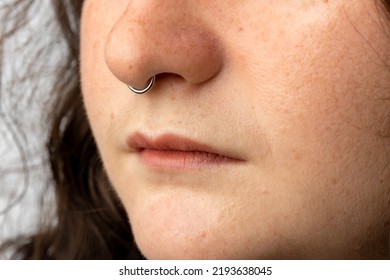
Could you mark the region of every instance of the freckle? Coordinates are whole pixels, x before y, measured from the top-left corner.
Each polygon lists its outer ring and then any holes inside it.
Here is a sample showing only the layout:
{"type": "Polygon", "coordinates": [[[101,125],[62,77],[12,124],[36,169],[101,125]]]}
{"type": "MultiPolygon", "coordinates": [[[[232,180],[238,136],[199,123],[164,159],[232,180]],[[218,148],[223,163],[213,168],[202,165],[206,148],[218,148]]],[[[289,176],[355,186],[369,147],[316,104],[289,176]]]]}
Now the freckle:
{"type": "Polygon", "coordinates": [[[323,0],[323,3],[328,3],[330,1],[328,0],[323,0]]]}
{"type": "Polygon", "coordinates": [[[242,32],[244,30],[243,27],[239,27],[238,30],[240,32],[242,32]]]}
{"type": "Polygon", "coordinates": [[[332,178],[331,183],[333,184],[331,185],[336,185],[337,183],[337,179],[336,178],[332,178]]]}
{"type": "Polygon", "coordinates": [[[207,235],[205,231],[204,231],[200,233],[197,238],[199,242],[200,241],[205,239],[207,235]]]}
{"type": "Polygon", "coordinates": [[[262,195],[268,195],[269,193],[270,192],[266,189],[263,189],[260,191],[262,195]]]}
{"type": "Polygon", "coordinates": [[[300,161],[302,158],[302,154],[298,152],[294,151],[294,159],[298,161],[300,161]]]}

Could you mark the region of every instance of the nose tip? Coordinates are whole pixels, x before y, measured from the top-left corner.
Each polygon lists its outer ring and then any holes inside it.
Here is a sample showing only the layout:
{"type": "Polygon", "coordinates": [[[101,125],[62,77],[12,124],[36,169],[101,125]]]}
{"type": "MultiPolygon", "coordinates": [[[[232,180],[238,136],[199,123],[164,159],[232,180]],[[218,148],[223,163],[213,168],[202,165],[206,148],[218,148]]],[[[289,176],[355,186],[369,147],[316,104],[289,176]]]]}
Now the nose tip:
{"type": "Polygon", "coordinates": [[[150,52],[148,58],[144,51],[147,46],[142,45],[146,43],[141,40],[136,41],[135,37],[129,29],[127,34],[121,32],[121,35],[116,27],[110,34],[105,49],[105,57],[106,63],[111,72],[121,81],[126,84],[131,85],[137,88],[144,88],[148,78],[154,75],[155,70],[151,67],[151,63],[152,58],[150,52]]]}
{"type": "Polygon", "coordinates": [[[222,51],[215,37],[202,23],[191,19],[191,12],[184,13],[182,5],[167,5],[161,4],[158,11],[150,8],[132,10],[128,9],[116,23],[112,29],[106,43],[105,50],[106,63],[111,72],[121,81],[136,88],[144,88],[152,77],[162,73],[175,74],[190,83],[197,84],[203,83],[215,76],[222,69],[222,51]]]}

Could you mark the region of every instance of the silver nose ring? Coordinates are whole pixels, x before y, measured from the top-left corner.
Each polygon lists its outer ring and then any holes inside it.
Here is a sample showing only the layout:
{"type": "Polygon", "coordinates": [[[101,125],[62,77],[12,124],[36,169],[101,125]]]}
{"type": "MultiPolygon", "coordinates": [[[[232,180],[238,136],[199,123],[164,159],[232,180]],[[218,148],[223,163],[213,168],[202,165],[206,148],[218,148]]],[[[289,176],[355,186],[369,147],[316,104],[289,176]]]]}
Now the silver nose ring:
{"type": "Polygon", "coordinates": [[[151,77],[148,86],[143,89],[141,89],[135,88],[129,85],[127,85],[129,89],[133,92],[137,94],[142,94],[146,93],[151,90],[155,82],[155,76],[151,77]]]}

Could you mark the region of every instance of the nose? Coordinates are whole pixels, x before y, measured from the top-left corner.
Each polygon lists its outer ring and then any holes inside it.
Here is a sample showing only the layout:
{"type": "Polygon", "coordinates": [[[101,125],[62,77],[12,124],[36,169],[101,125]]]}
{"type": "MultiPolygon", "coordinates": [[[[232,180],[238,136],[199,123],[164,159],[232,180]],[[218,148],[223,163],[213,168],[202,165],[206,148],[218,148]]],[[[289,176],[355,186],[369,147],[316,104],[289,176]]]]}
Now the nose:
{"type": "Polygon", "coordinates": [[[177,0],[134,0],[129,2],[124,12],[112,28],[105,45],[105,57],[107,66],[116,77],[124,83],[137,88],[143,88],[152,76],[164,73],[179,76],[186,81],[193,84],[201,84],[216,76],[221,69],[223,59],[221,47],[215,35],[208,27],[197,10],[196,5],[189,5],[199,1],[177,0]]]}

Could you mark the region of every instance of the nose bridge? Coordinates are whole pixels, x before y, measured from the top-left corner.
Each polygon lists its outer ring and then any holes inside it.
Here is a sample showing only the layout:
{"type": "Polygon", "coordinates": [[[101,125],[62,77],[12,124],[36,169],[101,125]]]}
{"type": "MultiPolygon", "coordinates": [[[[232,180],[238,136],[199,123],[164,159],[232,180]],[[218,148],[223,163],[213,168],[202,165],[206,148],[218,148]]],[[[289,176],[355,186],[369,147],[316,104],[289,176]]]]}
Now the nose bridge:
{"type": "Polygon", "coordinates": [[[209,31],[199,15],[187,5],[185,1],[173,1],[169,0],[161,1],[131,1],[126,10],[114,25],[106,42],[105,54],[107,66],[118,79],[125,83],[140,87],[144,86],[150,77],[162,73],[171,73],[179,76],[191,83],[202,83],[217,74],[221,66],[221,53],[220,48],[213,34],[209,31]]]}

